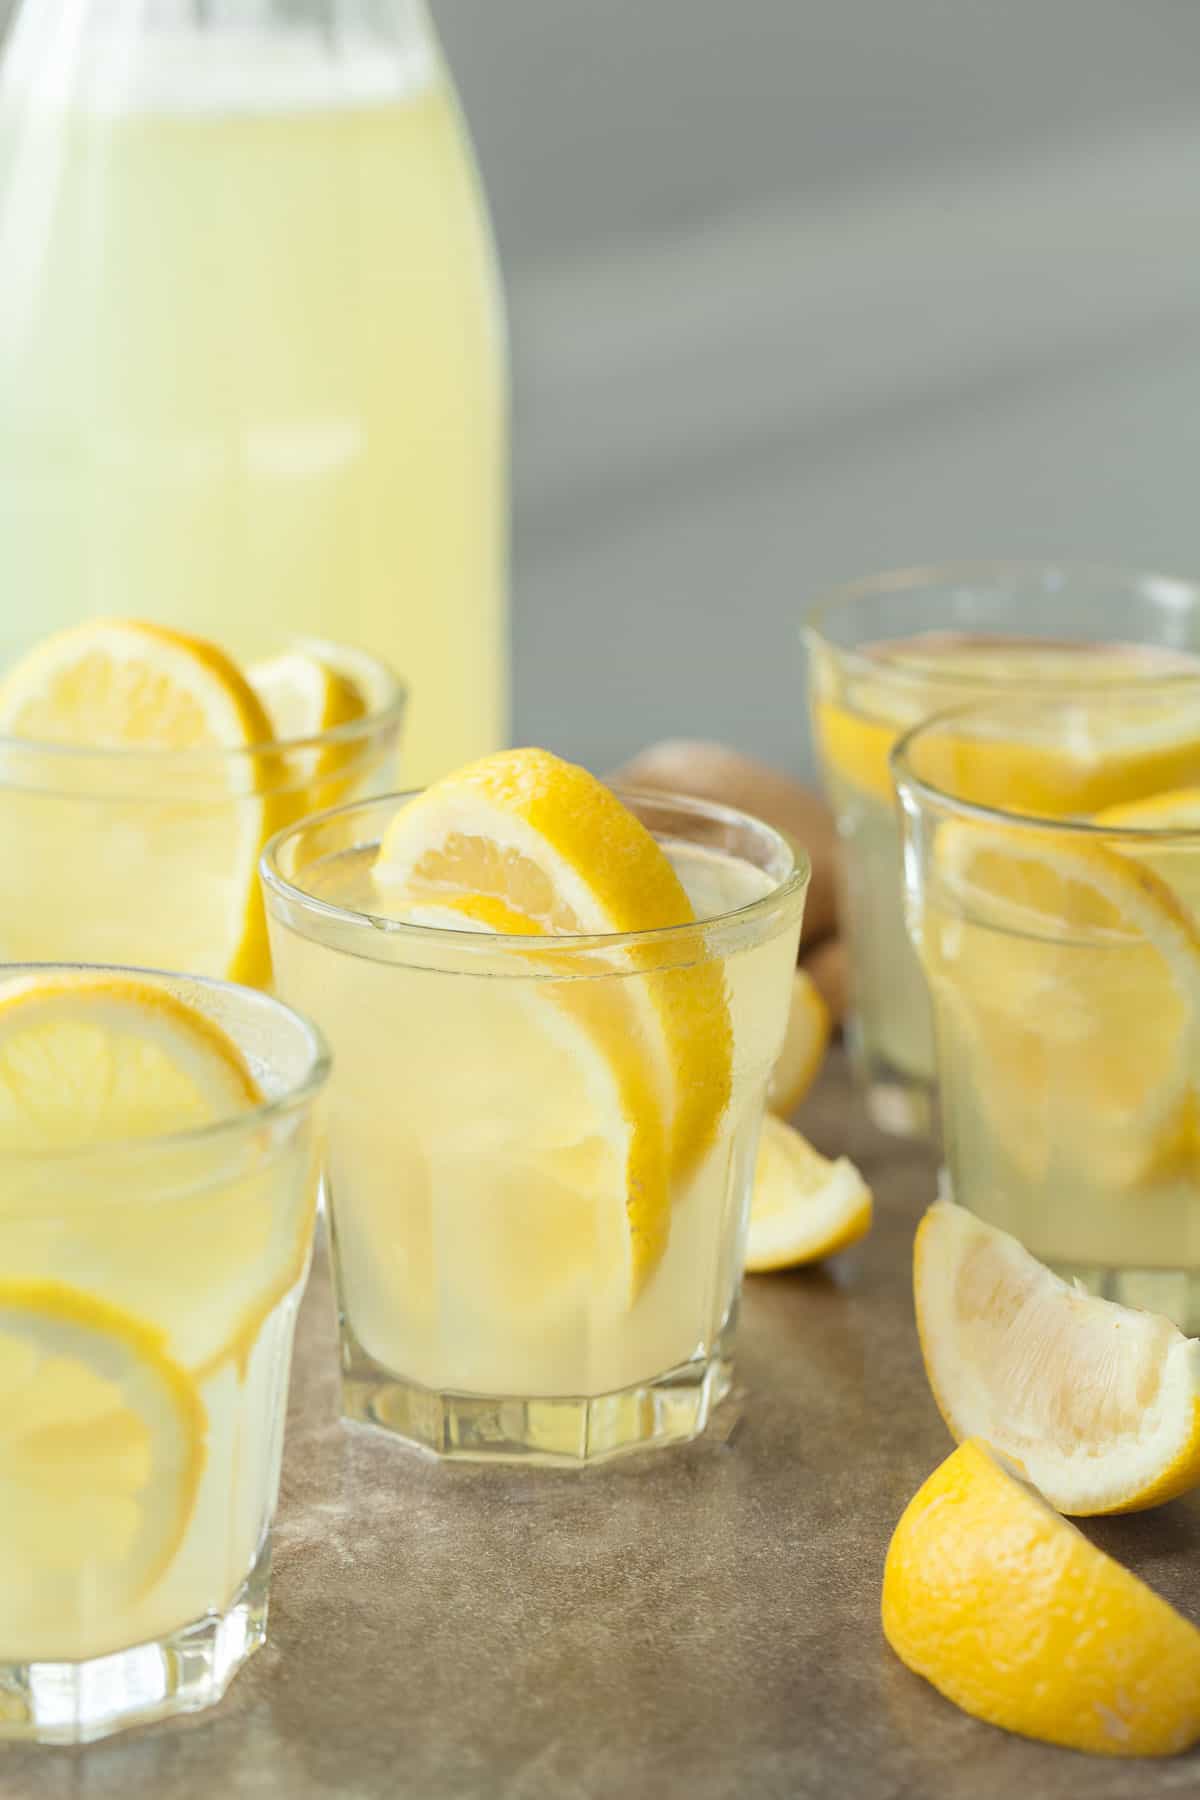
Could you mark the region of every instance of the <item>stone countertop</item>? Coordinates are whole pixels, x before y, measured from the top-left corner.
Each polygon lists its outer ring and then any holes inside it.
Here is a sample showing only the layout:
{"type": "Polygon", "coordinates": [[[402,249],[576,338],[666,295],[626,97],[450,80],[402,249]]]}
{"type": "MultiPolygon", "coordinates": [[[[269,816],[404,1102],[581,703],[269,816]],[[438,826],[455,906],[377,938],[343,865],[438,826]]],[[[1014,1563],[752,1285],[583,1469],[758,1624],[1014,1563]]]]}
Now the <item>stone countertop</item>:
{"type": "MultiPolygon", "coordinates": [[[[651,1794],[711,1800],[939,1795],[939,1800],[1089,1795],[1091,1800],[1196,1792],[1200,1757],[1134,1763],[1081,1758],[1011,1737],[960,1714],[891,1656],[877,1622],[881,1569],[890,1530],[908,1498],[950,1447],[923,1378],[909,1300],[912,1225],[933,1191],[932,1162],[922,1150],[886,1139],[861,1122],[839,1062],[831,1064],[801,1118],[820,1147],[854,1153],[877,1188],[878,1222],[866,1243],[822,1270],[749,1280],[742,1320],[738,1387],[701,1443],[580,1474],[429,1466],[384,1439],[339,1425],[328,1270],[319,1260],[302,1315],[278,1524],[269,1642],[215,1712],[75,1751],[0,1748],[2,1800],[212,1800],[362,1800],[472,1796],[532,1800],[651,1794]]],[[[1200,1503],[1189,1499],[1149,1514],[1088,1530],[1193,1618],[1200,1618],[1200,1503]]]]}

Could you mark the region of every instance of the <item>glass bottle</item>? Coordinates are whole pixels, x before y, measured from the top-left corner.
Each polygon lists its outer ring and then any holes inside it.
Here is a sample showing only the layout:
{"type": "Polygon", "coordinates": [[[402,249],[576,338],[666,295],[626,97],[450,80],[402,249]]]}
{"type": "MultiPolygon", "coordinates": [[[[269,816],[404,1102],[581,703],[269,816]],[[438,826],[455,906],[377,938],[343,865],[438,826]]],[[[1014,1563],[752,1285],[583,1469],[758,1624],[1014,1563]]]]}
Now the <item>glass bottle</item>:
{"type": "Polygon", "coordinates": [[[422,0],[25,0],[9,32],[0,88],[0,652],[91,613],[148,617],[199,631],[249,653],[307,633],[362,643],[391,662],[411,687],[405,775],[419,783],[504,741],[507,724],[507,384],[504,322],[489,227],[459,108],[422,0]]]}

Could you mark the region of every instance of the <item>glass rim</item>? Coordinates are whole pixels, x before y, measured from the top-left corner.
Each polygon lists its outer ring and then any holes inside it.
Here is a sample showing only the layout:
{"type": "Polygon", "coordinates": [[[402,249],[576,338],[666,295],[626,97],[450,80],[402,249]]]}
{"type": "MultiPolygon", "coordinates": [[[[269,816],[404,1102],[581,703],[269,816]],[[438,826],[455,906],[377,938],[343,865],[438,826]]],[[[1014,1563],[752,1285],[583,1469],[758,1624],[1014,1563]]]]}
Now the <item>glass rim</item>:
{"type": "MultiPolygon", "coordinates": [[[[1112,824],[1085,817],[1047,814],[972,800],[943,788],[914,769],[911,749],[922,739],[952,727],[957,722],[987,717],[995,708],[1016,717],[1085,706],[1128,703],[1129,695],[1119,687],[1067,693],[1053,689],[1027,697],[1023,705],[1001,697],[972,700],[943,710],[913,724],[896,738],[887,759],[896,793],[960,818],[995,827],[1014,827],[1044,834],[1145,845],[1149,842],[1200,845],[1200,826],[1112,824]]],[[[1190,678],[1200,702],[1200,673],[1190,678]]]]}
{"type": "Polygon", "coordinates": [[[529,958],[530,952],[552,946],[556,953],[577,954],[652,945],[658,949],[695,939],[696,933],[745,926],[804,899],[811,877],[811,862],[806,848],[756,815],[719,803],[657,790],[617,785],[611,790],[621,798],[670,807],[717,824],[750,827],[769,836],[786,856],[790,865],[786,873],[768,892],[747,903],[700,920],[633,931],[602,933],[554,933],[508,934],[410,923],[383,915],[340,906],[317,897],[285,876],[278,866],[280,854],[290,842],[350,814],[407,803],[418,797],[425,789],[400,790],[328,808],[283,827],[266,842],[259,860],[259,875],[269,895],[338,924],[387,936],[395,943],[410,942],[478,950],[484,947],[529,958]]]}
{"type": "Polygon", "coordinates": [[[202,770],[266,758],[347,746],[400,726],[409,700],[409,686],[389,665],[369,651],[360,653],[373,664],[378,678],[378,702],[372,701],[362,715],[311,735],[269,739],[247,744],[177,748],[162,746],[93,745],[0,733],[0,755],[12,754],[31,759],[45,759],[48,764],[89,763],[124,769],[142,764],[157,771],[202,770]]]}
{"type": "MultiPolygon", "coordinates": [[[[961,687],[973,680],[1000,693],[1029,688],[1029,676],[992,676],[977,678],[935,669],[910,670],[871,658],[861,645],[842,646],[826,634],[828,621],[863,600],[917,594],[920,590],[976,583],[1000,584],[1050,580],[1061,586],[1078,583],[1108,584],[1162,599],[1177,607],[1190,600],[1200,615],[1200,581],[1159,571],[1066,558],[964,559],[940,564],[915,564],[857,578],[829,589],[804,614],[799,629],[802,641],[816,644],[856,671],[894,682],[919,682],[922,687],[961,687]]],[[[1102,685],[1118,691],[1131,684],[1165,686],[1197,678],[1195,668],[1154,673],[1144,670],[1102,685]]],[[[1038,680],[1039,691],[1058,692],[1058,683],[1038,680]]]]}
{"type": "MultiPolygon", "coordinates": [[[[230,1113],[203,1125],[60,1149],[0,1150],[0,1164],[44,1165],[76,1163],[131,1155],[142,1156],[223,1141],[239,1134],[252,1135],[263,1127],[314,1102],[328,1080],[333,1057],[324,1034],[316,1023],[272,993],[215,977],[122,964],[59,961],[4,963],[0,969],[0,994],[8,980],[23,975],[73,973],[130,976],[159,985],[176,983],[199,987],[215,994],[228,994],[280,1017],[303,1035],[309,1052],[303,1073],[283,1091],[242,1112],[230,1113]]],[[[235,1033],[226,1031],[240,1050],[235,1033]]]]}

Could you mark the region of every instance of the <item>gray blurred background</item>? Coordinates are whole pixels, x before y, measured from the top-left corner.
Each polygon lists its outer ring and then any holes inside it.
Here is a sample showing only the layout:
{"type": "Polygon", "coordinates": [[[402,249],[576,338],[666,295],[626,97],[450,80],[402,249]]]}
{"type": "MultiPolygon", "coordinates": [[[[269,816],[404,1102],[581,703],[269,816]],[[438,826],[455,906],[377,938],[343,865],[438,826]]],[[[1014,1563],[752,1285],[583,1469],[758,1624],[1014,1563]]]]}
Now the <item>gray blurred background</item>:
{"type": "Polygon", "coordinates": [[[795,767],[805,758],[796,620],[827,584],[894,564],[975,555],[1073,555],[1200,573],[1200,7],[1188,0],[432,0],[478,146],[508,286],[514,346],[516,732],[603,767],[651,736],[680,733],[720,736],[795,767]]]}

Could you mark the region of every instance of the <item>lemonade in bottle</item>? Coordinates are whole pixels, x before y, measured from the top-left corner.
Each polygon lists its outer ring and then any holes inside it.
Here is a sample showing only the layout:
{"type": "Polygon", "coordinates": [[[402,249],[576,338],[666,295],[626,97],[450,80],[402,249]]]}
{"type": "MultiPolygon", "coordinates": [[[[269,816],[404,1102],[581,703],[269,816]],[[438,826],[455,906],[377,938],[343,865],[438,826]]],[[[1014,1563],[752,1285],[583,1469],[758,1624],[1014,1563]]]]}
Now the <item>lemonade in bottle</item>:
{"type": "Polygon", "coordinates": [[[405,751],[410,778],[423,781],[504,741],[507,689],[505,333],[490,234],[461,115],[421,0],[220,6],[27,0],[13,25],[0,75],[0,642],[5,661],[27,638],[89,615],[134,615],[204,633],[249,656],[306,633],[365,645],[398,669],[413,696],[405,751]]]}

